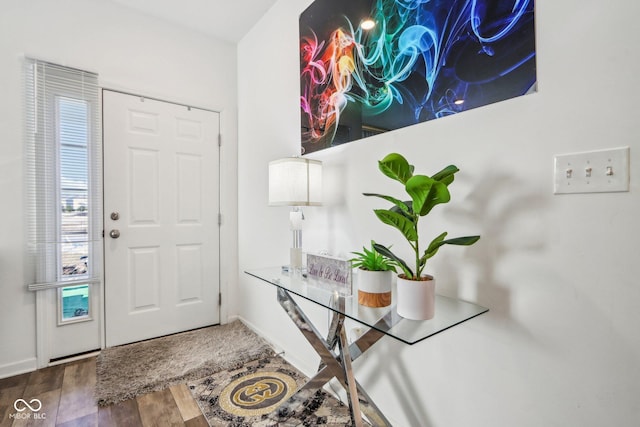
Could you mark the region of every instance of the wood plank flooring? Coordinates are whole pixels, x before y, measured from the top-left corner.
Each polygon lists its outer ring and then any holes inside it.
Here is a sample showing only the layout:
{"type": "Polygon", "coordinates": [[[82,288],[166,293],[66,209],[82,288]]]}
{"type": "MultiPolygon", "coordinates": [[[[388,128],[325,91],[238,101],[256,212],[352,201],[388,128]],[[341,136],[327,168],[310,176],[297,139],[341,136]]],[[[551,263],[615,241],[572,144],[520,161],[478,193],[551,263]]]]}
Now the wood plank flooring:
{"type": "MultiPolygon", "coordinates": [[[[207,427],[208,424],[185,384],[177,385],[161,391],[152,393],[106,407],[98,407],[95,402],[94,391],[96,380],[96,359],[93,357],[67,364],[50,367],[33,372],[0,380],[0,427],[44,426],[79,427],[177,426],[198,427],[207,427]],[[33,412],[27,409],[19,413],[13,406],[17,399],[24,399],[28,404],[33,398],[41,401],[42,407],[39,411],[33,412]]],[[[21,409],[26,407],[20,401],[17,406],[21,409]]],[[[38,406],[35,401],[32,406],[38,406]]]]}

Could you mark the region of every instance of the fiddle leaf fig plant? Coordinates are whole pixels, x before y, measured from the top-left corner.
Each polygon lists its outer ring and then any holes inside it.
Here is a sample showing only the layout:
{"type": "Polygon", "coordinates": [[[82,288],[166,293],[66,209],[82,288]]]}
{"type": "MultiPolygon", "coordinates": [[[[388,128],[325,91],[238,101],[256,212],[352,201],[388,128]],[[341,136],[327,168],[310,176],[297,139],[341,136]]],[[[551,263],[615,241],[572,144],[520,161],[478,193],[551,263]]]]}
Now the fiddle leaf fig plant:
{"type": "Polygon", "coordinates": [[[452,245],[469,246],[480,240],[480,236],[469,236],[447,239],[447,232],[442,233],[432,240],[425,250],[421,253],[418,224],[421,217],[427,216],[436,205],[450,202],[450,193],[448,187],[454,180],[454,174],[460,170],[454,165],[448,166],[430,177],[426,175],[414,175],[415,168],[399,153],[391,153],[378,162],[380,171],[386,176],[403,184],[406,192],[411,200],[405,201],[389,196],[375,193],[362,193],[366,196],[378,197],[392,203],[392,207],[388,209],[375,209],[374,212],[380,221],[400,231],[411,247],[415,255],[415,259],[411,263],[407,263],[383,245],[374,242],[373,247],[379,253],[391,259],[401,268],[406,279],[413,280],[420,280],[428,259],[432,258],[444,244],[452,245]]]}
{"type": "Polygon", "coordinates": [[[358,268],[370,271],[392,271],[397,272],[395,261],[379,253],[374,247],[375,242],[371,241],[371,249],[364,247],[362,252],[351,252],[357,257],[350,259],[354,268],[358,268]]]}

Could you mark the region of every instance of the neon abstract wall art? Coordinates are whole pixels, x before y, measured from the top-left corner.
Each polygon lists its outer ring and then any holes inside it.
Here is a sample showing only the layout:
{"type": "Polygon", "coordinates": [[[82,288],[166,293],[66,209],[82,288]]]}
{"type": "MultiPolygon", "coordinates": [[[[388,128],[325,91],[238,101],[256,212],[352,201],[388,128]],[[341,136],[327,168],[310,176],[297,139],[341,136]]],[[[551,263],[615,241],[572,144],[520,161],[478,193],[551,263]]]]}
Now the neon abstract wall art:
{"type": "Polygon", "coordinates": [[[316,0],[300,16],[300,55],[302,150],[305,154],[380,133],[462,112],[471,109],[534,92],[536,82],[534,8],[534,0],[316,0]]]}

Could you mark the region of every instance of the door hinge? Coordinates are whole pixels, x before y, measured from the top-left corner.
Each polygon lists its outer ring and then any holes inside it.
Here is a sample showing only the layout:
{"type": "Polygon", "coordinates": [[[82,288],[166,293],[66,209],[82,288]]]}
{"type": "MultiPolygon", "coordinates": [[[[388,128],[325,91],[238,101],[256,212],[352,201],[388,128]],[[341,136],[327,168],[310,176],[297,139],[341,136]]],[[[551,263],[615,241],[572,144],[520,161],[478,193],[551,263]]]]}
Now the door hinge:
{"type": "Polygon", "coordinates": [[[220,291],[219,296],[218,305],[221,306],[222,304],[222,294],[220,291]]]}
{"type": "Polygon", "coordinates": [[[221,226],[222,224],[222,214],[220,213],[218,213],[218,225],[221,226]]]}
{"type": "Polygon", "coordinates": [[[218,134],[218,146],[221,147],[222,145],[222,139],[221,134],[218,134]]]}

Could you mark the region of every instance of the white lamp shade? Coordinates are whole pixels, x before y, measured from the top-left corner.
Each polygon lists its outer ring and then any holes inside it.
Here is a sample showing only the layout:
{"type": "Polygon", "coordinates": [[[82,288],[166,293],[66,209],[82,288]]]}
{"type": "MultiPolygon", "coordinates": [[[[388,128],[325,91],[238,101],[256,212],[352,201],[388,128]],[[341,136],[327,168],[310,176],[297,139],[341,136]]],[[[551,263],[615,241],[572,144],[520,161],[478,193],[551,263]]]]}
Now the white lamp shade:
{"type": "Polygon", "coordinates": [[[317,206],[321,205],[322,199],[322,162],[315,160],[303,158],[286,158],[273,161],[269,163],[269,206],[317,206]]]}

